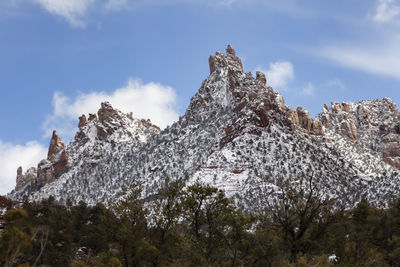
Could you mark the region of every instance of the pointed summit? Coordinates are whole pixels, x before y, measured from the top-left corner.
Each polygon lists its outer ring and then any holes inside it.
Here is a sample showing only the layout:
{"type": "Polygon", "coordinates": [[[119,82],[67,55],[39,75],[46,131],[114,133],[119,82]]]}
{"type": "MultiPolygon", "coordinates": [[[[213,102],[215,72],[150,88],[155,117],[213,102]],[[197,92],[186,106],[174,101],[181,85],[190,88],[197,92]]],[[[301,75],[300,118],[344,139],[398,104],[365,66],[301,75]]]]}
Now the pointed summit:
{"type": "Polygon", "coordinates": [[[62,150],[65,149],[65,145],[64,144],[61,140],[56,131],[57,130],[54,130],[52,136],[49,147],[47,159],[49,160],[53,160],[56,154],[62,150]]]}
{"type": "Polygon", "coordinates": [[[230,46],[232,45],[228,45],[226,49],[226,55],[228,56],[232,56],[230,57],[236,58],[236,55],[235,50],[230,46]]]}
{"type": "Polygon", "coordinates": [[[243,68],[242,63],[240,58],[236,56],[236,52],[235,51],[231,46],[232,45],[228,45],[226,51],[226,55],[220,52],[216,52],[215,56],[210,55],[209,60],[210,74],[212,74],[215,70],[225,68],[227,67],[232,70],[243,72],[243,68]]]}
{"type": "Polygon", "coordinates": [[[112,105],[108,102],[102,102],[101,104],[101,108],[99,109],[97,114],[98,116],[99,121],[103,123],[106,121],[111,121],[114,119],[121,119],[121,116],[119,116],[118,111],[112,107],[112,105]]]}

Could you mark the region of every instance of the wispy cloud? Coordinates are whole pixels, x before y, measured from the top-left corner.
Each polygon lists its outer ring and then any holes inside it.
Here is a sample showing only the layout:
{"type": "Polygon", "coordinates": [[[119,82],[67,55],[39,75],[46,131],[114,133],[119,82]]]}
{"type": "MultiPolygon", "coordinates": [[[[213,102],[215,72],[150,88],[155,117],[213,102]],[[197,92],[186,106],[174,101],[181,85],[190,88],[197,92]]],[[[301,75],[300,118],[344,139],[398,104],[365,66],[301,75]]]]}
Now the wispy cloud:
{"type": "Polygon", "coordinates": [[[330,80],[325,83],[325,87],[331,88],[344,89],[345,87],[344,83],[339,79],[335,78],[335,79],[330,80]]]}
{"type": "Polygon", "coordinates": [[[314,87],[313,83],[308,83],[306,86],[301,89],[300,94],[300,95],[305,96],[314,96],[315,92],[315,85],[314,87]]]}
{"type": "Polygon", "coordinates": [[[342,66],[359,70],[374,74],[392,77],[400,80],[400,47],[398,46],[400,39],[399,37],[387,37],[389,38],[375,45],[367,45],[361,42],[360,43],[356,42],[352,44],[340,44],[325,46],[315,50],[318,56],[325,58],[342,66]]]}
{"type": "MultiPolygon", "coordinates": [[[[245,1],[235,0],[2,0],[2,3],[0,0],[0,7],[3,9],[16,9],[20,6],[32,3],[41,7],[42,9],[51,14],[62,18],[72,26],[78,28],[86,28],[91,15],[103,15],[109,12],[131,11],[149,6],[162,5],[196,5],[209,6],[223,8],[230,8],[235,4],[239,2],[243,4],[245,1]],[[98,12],[102,10],[108,12],[98,12]]],[[[246,0],[250,2],[258,0],[246,0]]]]}
{"type": "Polygon", "coordinates": [[[392,21],[398,18],[400,14],[400,1],[396,0],[377,0],[376,6],[374,10],[369,16],[374,21],[380,23],[384,23],[392,21]]]}
{"type": "Polygon", "coordinates": [[[108,0],[105,4],[105,9],[108,11],[119,11],[127,7],[129,3],[128,0],[108,0]]]}
{"type": "Polygon", "coordinates": [[[45,137],[49,137],[55,128],[64,139],[72,138],[77,129],[78,117],[83,114],[96,113],[100,107],[100,103],[104,101],[108,101],[116,108],[126,113],[133,112],[134,118],[150,118],[153,123],[163,128],[170,124],[178,119],[178,113],[176,109],[176,94],[173,88],[156,83],[152,83],[143,84],[139,79],[130,79],[126,86],[117,89],[111,93],[101,92],[94,92],[86,94],[82,93],[78,95],[75,99],[71,99],[59,92],[56,92],[53,97],[53,111],[48,117],[43,125],[43,129],[45,132],[45,137]]]}
{"type": "Polygon", "coordinates": [[[352,39],[340,41],[338,37],[334,42],[330,42],[329,44],[311,48],[309,52],[319,57],[327,59],[332,62],[341,66],[377,75],[390,77],[400,79],[400,46],[399,48],[400,36],[399,32],[400,26],[400,0],[376,0],[371,12],[367,14],[367,21],[364,17],[359,19],[356,26],[357,32],[352,39]]]}
{"type": "Polygon", "coordinates": [[[261,71],[266,74],[267,80],[267,84],[275,89],[280,90],[287,90],[287,87],[289,82],[294,80],[294,70],[293,65],[291,62],[287,61],[277,61],[279,62],[274,62],[269,64],[269,69],[258,68],[255,70],[261,71]]]}
{"type": "Polygon", "coordinates": [[[85,21],[85,17],[89,8],[95,3],[95,0],[32,0],[38,4],[49,13],[60,16],[67,20],[72,26],[84,28],[86,25],[85,21]]]}
{"type": "Polygon", "coordinates": [[[17,145],[9,143],[5,143],[0,140],[0,195],[5,194],[11,191],[15,186],[16,172],[18,167],[22,165],[23,171],[25,171],[32,166],[36,166],[39,161],[45,158],[47,153],[47,149],[41,144],[35,141],[28,142],[23,145],[17,145]]]}

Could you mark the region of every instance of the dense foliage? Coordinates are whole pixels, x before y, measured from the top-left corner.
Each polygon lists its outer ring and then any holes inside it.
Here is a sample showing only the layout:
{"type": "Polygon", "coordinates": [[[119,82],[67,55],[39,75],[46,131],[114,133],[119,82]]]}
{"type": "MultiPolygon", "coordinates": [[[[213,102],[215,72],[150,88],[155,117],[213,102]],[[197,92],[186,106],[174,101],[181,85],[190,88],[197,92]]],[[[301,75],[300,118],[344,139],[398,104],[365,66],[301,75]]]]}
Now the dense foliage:
{"type": "Polygon", "coordinates": [[[164,186],[153,199],[141,199],[142,188],[139,184],[131,186],[124,198],[116,203],[109,203],[108,207],[101,204],[91,207],[82,202],[74,207],[69,200],[65,205],[56,204],[53,198],[37,203],[24,202],[20,207],[9,208],[5,216],[6,226],[0,237],[0,266],[189,266],[394,266],[400,266],[400,199],[391,202],[389,209],[376,209],[363,200],[352,210],[337,209],[334,199],[323,199],[319,191],[310,183],[295,186],[285,185],[280,198],[267,206],[262,214],[251,214],[243,212],[219,190],[205,185],[197,184],[186,186],[180,183],[166,180],[164,186]]]}

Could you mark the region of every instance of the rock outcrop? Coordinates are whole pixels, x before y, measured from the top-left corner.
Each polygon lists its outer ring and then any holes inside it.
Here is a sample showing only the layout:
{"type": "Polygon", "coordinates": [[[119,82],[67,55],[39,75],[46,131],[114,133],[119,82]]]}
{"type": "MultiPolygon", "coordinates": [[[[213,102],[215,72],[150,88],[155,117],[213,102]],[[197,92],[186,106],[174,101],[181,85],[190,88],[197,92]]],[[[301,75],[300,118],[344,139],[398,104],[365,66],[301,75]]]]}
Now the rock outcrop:
{"type": "Polygon", "coordinates": [[[265,86],[267,81],[266,78],[265,74],[259,71],[257,71],[256,74],[256,80],[260,82],[261,84],[265,86]]]}
{"type": "Polygon", "coordinates": [[[342,133],[351,139],[356,140],[358,137],[358,133],[357,128],[353,120],[349,119],[349,120],[344,121],[341,123],[341,127],[342,133]]]}
{"type": "Polygon", "coordinates": [[[53,161],[58,153],[66,148],[63,142],[61,142],[61,140],[56,131],[54,129],[48,150],[48,153],[47,158],[49,161],[53,161]]]}
{"type": "Polygon", "coordinates": [[[39,162],[37,168],[31,168],[24,175],[20,166],[17,171],[16,186],[15,191],[19,191],[30,194],[39,190],[46,185],[56,180],[65,173],[68,172],[69,168],[77,165],[82,166],[94,166],[103,153],[110,149],[118,142],[137,143],[138,147],[143,142],[150,138],[154,138],[160,132],[160,128],[152,124],[150,120],[141,120],[133,118],[132,113],[125,114],[115,109],[107,102],[103,102],[97,114],[89,114],[88,120],[84,114],[79,117],[78,130],[73,141],[68,147],[64,145],[56,131],[53,131],[48,150],[47,158],[39,162]]]}
{"type": "Polygon", "coordinates": [[[26,183],[24,178],[23,175],[23,171],[21,165],[17,170],[16,184],[16,188],[15,188],[17,191],[21,190],[26,183]]]}
{"type": "Polygon", "coordinates": [[[307,110],[305,110],[301,107],[297,107],[297,109],[296,109],[299,121],[299,125],[308,133],[310,132],[312,124],[313,123],[311,118],[310,115],[307,110]]]}
{"type": "Polygon", "coordinates": [[[34,192],[38,190],[47,184],[53,181],[68,170],[68,156],[66,151],[66,147],[58,135],[56,131],[53,131],[52,137],[49,144],[48,153],[47,159],[44,159],[38,163],[37,168],[32,168],[28,169],[26,173],[22,175],[22,167],[19,167],[17,171],[16,186],[15,191],[23,191],[29,193],[34,192]]]}
{"type": "Polygon", "coordinates": [[[335,136],[335,133],[345,137],[348,141],[353,142],[365,153],[371,155],[376,155],[382,158],[384,162],[400,170],[400,126],[399,128],[400,119],[397,108],[393,101],[387,98],[381,100],[363,101],[356,103],[349,102],[345,103],[333,102],[330,109],[325,105],[322,113],[318,115],[318,119],[322,122],[324,126],[328,131],[331,140],[338,140],[335,136]]]}
{"type": "Polygon", "coordinates": [[[209,60],[210,74],[214,72],[214,71],[218,69],[222,69],[226,67],[228,67],[232,69],[236,69],[242,71],[243,71],[243,68],[242,63],[240,58],[236,56],[236,53],[234,49],[229,45],[228,46],[226,50],[226,56],[220,52],[216,52],[215,56],[210,55],[209,60]]]}
{"type": "Polygon", "coordinates": [[[29,192],[32,189],[30,188],[35,188],[36,176],[36,172],[37,174],[36,168],[33,167],[28,169],[24,174],[23,171],[22,167],[19,167],[17,170],[16,185],[16,189],[17,191],[22,190],[27,187],[29,192]]]}
{"type": "Polygon", "coordinates": [[[311,132],[315,135],[324,135],[324,130],[323,125],[320,121],[316,120],[315,119],[312,123],[311,132]]]}
{"type": "Polygon", "coordinates": [[[86,125],[87,121],[85,114],[83,114],[83,115],[79,117],[79,119],[78,128],[80,129],[86,125]]]}

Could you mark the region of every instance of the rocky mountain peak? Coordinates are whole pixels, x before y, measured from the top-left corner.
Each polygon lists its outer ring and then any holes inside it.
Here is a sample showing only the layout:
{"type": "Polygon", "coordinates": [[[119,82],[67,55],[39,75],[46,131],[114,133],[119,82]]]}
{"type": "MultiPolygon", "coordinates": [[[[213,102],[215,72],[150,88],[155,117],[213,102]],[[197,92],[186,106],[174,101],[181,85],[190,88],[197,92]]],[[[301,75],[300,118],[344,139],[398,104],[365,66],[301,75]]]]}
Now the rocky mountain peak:
{"type": "Polygon", "coordinates": [[[79,129],[75,136],[75,142],[78,142],[82,144],[90,140],[93,142],[97,142],[96,140],[106,141],[116,134],[121,137],[130,139],[133,138],[142,142],[147,139],[148,136],[155,136],[160,132],[160,128],[156,125],[152,124],[150,120],[138,119],[134,118],[132,112],[126,114],[115,108],[108,102],[102,102],[100,108],[97,113],[97,117],[95,114],[89,114],[88,121],[85,115],[80,116],[78,125],[79,129]]]}
{"type": "Polygon", "coordinates": [[[310,116],[307,110],[299,107],[295,110],[291,110],[286,104],[282,96],[271,87],[267,86],[267,82],[266,75],[257,70],[255,79],[251,73],[245,73],[240,59],[237,57],[234,49],[228,44],[225,55],[218,51],[214,56],[210,56],[210,75],[203,83],[197,94],[193,97],[185,116],[188,121],[192,123],[197,123],[217,114],[220,113],[232,112],[234,118],[230,129],[242,129],[246,128],[252,133],[260,133],[260,129],[256,129],[253,127],[266,127],[272,122],[285,125],[292,130],[298,130],[317,135],[323,135],[324,131],[322,123],[318,120],[314,121],[310,116]],[[237,126],[239,122],[242,126],[237,126]]]}
{"type": "Polygon", "coordinates": [[[256,71],[256,80],[260,82],[261,84],[266,85],[266,81],[267,82],[265,74],[260,71],[256,71]]]}
{"type": "Polygon", "coordinates": [[[243,72],[243,68],[242,63],[240,58],[236,56],[236,53],[234,49],[229,45],[228,45],[225,56],[224,54],[220,52],[216,52],[215,56],[210,55],[209,60],[210,74],[219,69],[226,68],[228,68],[235,71],[239,71],[243,72]]]}
{"type": "Polygon", "coordinates": [[[115,109],[112,106],[109,102],[102,102],[101,104],[101,108],[97,111],[98,119],[99,121],[104,124],[106,122],[110,122],[114,120],[118,120],[121,119],[121,116],[119,116],[119,112],[115,109]]]}
{"type": "Polygon", "coordinates": [[[86,115],[84,114],[77,119],[79,119],[78,128],[80,129],[85,126],[87,122],[86,115]]]}
{"type": "Polygon", "coordinates": [[[53,160],[56,155],[62,150],[65,149],[65,145],[64,144],[61,140],[58,134],[57,134],[56,130],[54,130],[50,142],[47,159],[51,161],[52,160],[53,160]]]}
{"type": "Polygon", "coordinates": [[[97,114],[88,114],[88,120],[85,114],[79,117],[78,122],[78,130],[73,141],[66,147],[55,130],[54,130],[50,141],[47,158],[39,162],[37,168],[31,168],[24,174],[21,167],[18,168],[17,173],[15,190],[20,193],[27,193],[36,192],[46,185],[56,180],[72,168],[95,166],[103,154],[110,153],[117,146],[122,146],[121,151],[128,143],[130,148],[135,147],[139,147],[150,138],[155,137],[160,132],[160,128],[152,124],[150,120],[138,119],[134,118],[132,113],[125,114],[118,110],[113,108],[111,104],[107,102],[102,102],[97,114]]]}

